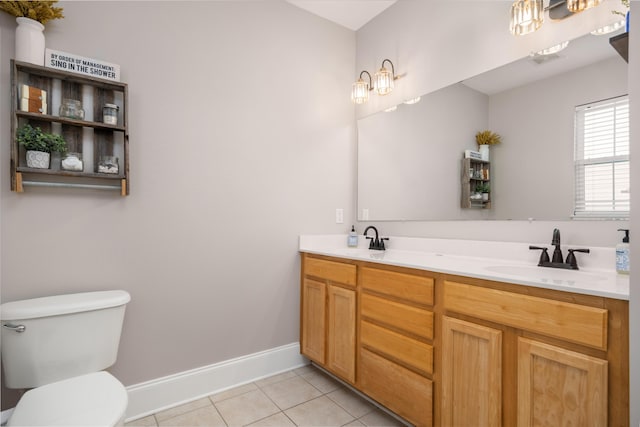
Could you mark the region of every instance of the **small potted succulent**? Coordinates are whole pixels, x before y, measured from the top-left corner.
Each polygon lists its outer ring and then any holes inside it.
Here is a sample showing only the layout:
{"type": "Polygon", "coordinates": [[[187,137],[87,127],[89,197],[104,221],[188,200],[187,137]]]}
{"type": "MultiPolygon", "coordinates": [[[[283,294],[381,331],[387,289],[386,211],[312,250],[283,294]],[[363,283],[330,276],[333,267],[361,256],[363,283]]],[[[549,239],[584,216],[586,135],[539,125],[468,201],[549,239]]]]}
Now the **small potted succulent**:
{"type": "Polygon", "coordinates": [[[16,138],[18,143],[24,147],[27,151],[26,156],[27,167],[34,168],[42,168],[47,169],[50,165],[50,153],[55,152],[65,153],[66,149],[66,141],[59,135],[43,132],[40,127],[33,127],[27,123],[20,128],[17,132],[16,138]]]}
{"type": "Polygon", "coordinates": [[[476,185],[475,192],[476,194],[481,195],[481,200],[484,201],[488,201],[489,197],[490,187],[488,183],[479,183],[476,185]]]}

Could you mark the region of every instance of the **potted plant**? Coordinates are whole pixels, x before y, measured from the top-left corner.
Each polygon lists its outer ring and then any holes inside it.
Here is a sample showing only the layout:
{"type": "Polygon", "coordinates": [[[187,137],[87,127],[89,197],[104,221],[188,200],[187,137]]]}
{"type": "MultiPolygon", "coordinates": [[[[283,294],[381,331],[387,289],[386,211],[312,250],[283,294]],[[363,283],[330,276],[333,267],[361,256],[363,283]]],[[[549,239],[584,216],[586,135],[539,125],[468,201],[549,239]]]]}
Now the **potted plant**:
{"type": "Polygon", "coordinates": [[[54,19],[63,18],[62,8],[53,6],[58,0],[51,1],[0,1],[0,10],[8,13],[16,17],[18,25],[16,29],[15,46],[15,60],[24,61],[44,66],[45,41],[44,34],[44,24],[54,19]]]}
{"type": "Polygon", "coordinates": [[[55,152],[65,153],[66,149],[66,141],[59,135],[43,132],[40,127],[33,127],[27,123],[19,129],[16,136],[17,142],[27,150],[26,155],[27,167],[34,168],[49,168],[50,164],[50,153],[55,152]]]}
{"type": "Polygon", "coordinates": [[[481,190],[482,196],[482,201],[488,201],[489,199],[490,187],[489,183],[484,183],[482,186],[481,190]]]}
{"type": "Polygon", "coordinates": [[[476,141],[478,145],[483,161],[489,161],[489,145],[493,145],[501,143],[501,136],[489,130],[484,130],[486,131],[481,131],[476,134],[476,141]]]}

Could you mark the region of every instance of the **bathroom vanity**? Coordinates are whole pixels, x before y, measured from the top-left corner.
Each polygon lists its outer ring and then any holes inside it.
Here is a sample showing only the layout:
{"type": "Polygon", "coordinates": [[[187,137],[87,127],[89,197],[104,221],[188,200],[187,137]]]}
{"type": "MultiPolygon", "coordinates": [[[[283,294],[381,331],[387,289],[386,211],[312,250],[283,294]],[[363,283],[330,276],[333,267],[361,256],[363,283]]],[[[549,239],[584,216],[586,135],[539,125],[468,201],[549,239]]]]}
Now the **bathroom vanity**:
{"type": "Polygon", "coordinates": [[[364,248],[351,249],[311,244],[301,236],[301,352],[317,364],[413,424],[420,426],[476,425],[480,426],[579,425],[627,426],[629,417],[628,280],[602,271],[538,271],[534,262],[530,267],[511,260],[496,261],[491,259],[416,250],[371,251],[364,248]]]}

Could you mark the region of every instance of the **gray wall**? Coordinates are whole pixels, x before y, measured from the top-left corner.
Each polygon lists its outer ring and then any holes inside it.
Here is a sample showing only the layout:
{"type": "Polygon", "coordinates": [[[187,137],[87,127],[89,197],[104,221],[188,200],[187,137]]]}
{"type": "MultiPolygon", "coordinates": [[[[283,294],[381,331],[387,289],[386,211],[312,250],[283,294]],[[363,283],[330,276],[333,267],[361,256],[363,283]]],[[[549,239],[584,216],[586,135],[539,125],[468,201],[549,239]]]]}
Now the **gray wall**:
{"type": "Polygon", "coordinates": [[[352,205],[355,198],[355,136],[353,107],[348,96],[353,77],[355,50],[354,33],[284,2],[64,2],[64,19],[49,23],[45,31],[48,47],[122,65],[122,80],[129,84],[131,177],[131,195],[127,197],[88,191],[27,188],[23,195],[9,192],[9,59],[13,57],[15,19],[0,12],[1,52],[0,75],[0,141],[1,262],[2,300],[7,301],[61,293],[121,288],[131,292],[118,360],[112,370],[125,386],[298,341],[299,288],[298,234],[347,232],[347,224],[335,225],[335,208],[345,208],[345,218],[353,217],[352,205]]]}

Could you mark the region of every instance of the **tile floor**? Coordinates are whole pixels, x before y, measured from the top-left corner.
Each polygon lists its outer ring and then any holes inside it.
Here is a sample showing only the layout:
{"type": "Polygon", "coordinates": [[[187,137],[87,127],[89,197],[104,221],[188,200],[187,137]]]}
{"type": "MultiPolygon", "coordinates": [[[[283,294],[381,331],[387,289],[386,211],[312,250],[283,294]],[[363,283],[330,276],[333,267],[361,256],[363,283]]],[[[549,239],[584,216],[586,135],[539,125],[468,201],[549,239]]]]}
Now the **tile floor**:
{"type": "Polygon", "coordinates": [[[399,421],[383,412],[358,395],[313,366],[309,365],[216,394],[127,423],[126,426],[282,426],[391,426],[395,427],[404,426],[399,421]]]}

